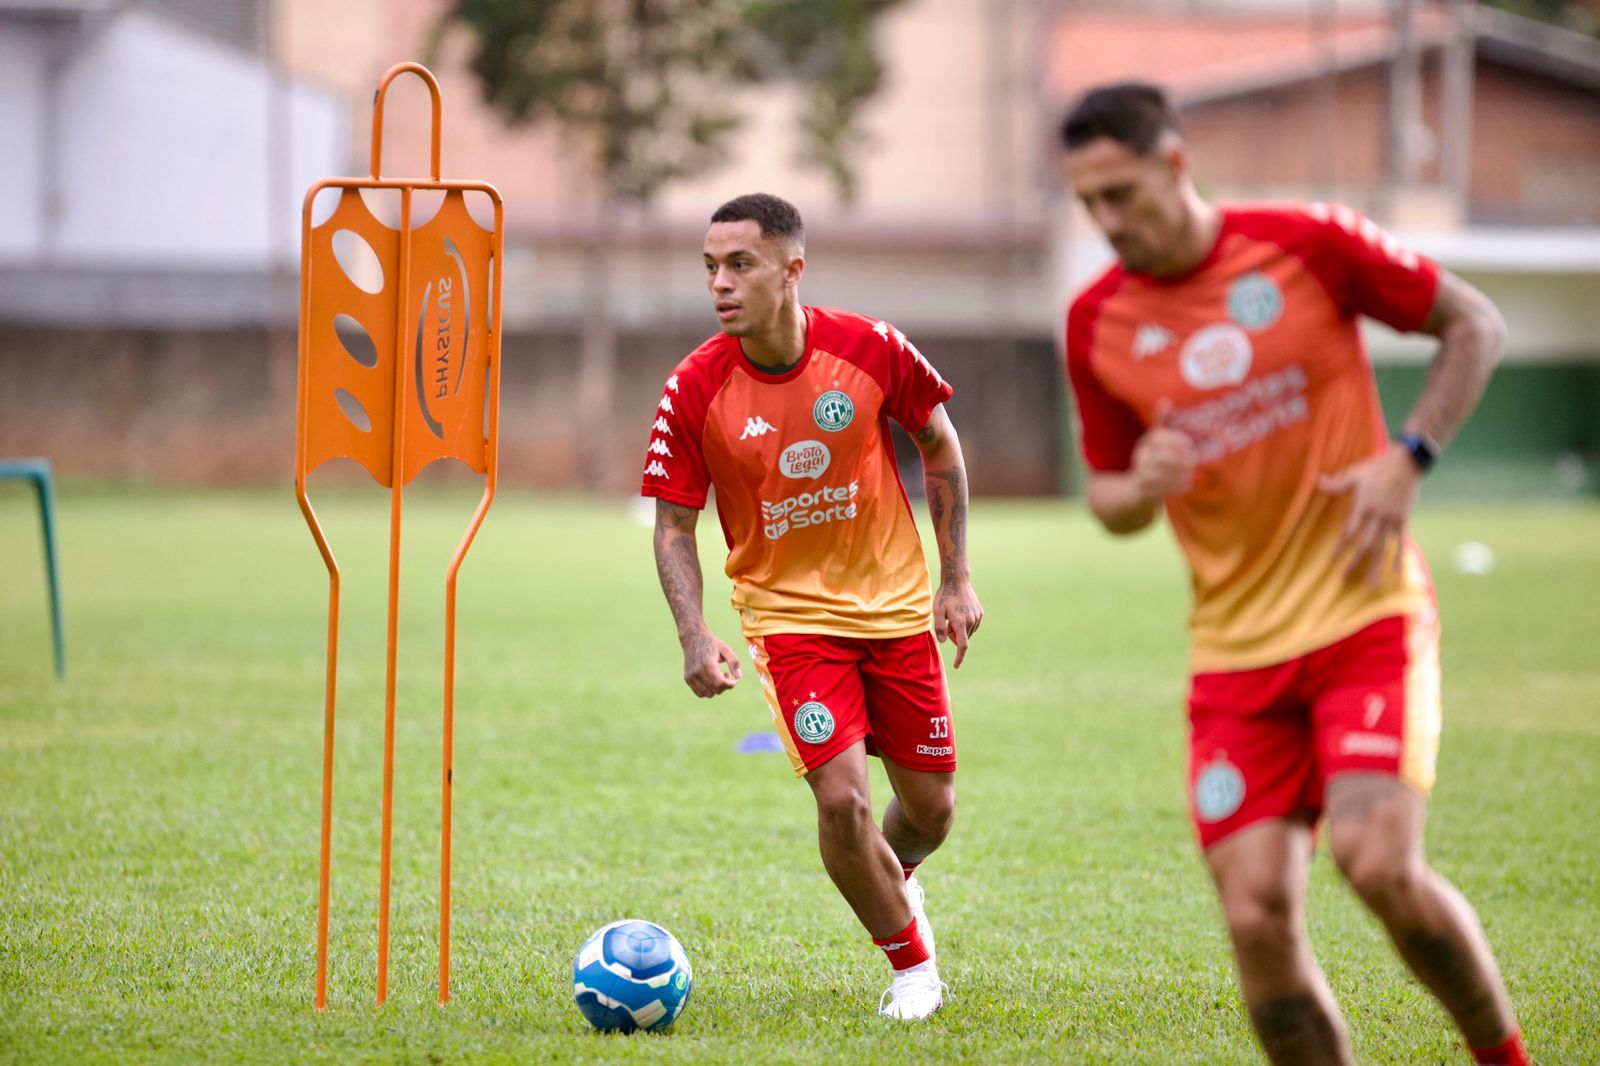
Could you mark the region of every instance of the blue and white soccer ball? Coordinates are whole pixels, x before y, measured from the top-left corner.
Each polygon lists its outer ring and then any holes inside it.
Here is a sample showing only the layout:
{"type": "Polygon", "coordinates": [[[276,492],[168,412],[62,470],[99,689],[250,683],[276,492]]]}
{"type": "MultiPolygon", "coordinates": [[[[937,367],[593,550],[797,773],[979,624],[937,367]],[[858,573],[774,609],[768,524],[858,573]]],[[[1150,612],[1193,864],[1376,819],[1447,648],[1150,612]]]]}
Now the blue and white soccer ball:
{"type": "Polygon", "coordinates": [[[574,994],[579,1008],[596,1030],[629,1033],[639,1029],[654,1030],[669,1027],[684,1010],[692,987],[692,967],[680,943],[664,928],[643,920],[627,919],[608,924],[591,935],[579,949],[573,967],[574,994]]]}

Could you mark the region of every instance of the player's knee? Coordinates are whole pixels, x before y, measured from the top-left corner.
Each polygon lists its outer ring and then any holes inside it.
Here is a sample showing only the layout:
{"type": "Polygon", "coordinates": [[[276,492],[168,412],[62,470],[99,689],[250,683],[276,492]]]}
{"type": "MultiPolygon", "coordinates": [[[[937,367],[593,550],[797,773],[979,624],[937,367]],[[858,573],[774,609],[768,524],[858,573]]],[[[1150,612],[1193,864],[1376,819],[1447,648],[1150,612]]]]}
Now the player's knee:
{"type": "Polygon", "coordinates": [[[844,786],[817,792],[816,797],[820,830],[831,838],[838,840],[853,840],[873,830],[875,826],[869,797],[863,789],[844,786]]]}
{"type": "Polygon", "coordinates": [[[1374,843],[1369,845],[1356,845],[1345,848],[1335,853],[1335,861],[1346,881],[1368,907],[1382,914],[1398,913],[1404,911],[1408,902],[1414,897],[1427,872],[1420,862],[1383,844],[1374,843]]]}
{"type": "Polygon", "coordinates": [[[904,804],[905,813],[914,825],[927,836],[943,839],[953,823],[955,808],[955,791],[953,785],[931,790],[926,794],[918,796],[913,804],[904,804]]]}
{"type": "Polygon", "coordinates": [[[1275,886],[1256,885],[1230,892],[1223,897],[1225,918],[1232,938],[1240,951],[1287,951],[1293,944],[1297,928],[1292,901],[1287,891],[1275,886]]]}

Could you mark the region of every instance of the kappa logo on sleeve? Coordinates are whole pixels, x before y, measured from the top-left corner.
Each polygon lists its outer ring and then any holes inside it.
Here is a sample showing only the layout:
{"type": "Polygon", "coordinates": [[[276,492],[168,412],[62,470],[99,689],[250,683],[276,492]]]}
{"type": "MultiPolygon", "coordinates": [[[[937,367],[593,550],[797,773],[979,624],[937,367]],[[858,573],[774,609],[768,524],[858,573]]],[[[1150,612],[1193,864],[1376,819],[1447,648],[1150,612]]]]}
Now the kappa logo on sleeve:
{"type": "Polygon", "coordinates": [[[926,374],[930,375],[939,387],[944,387],[945,383],[939,373],[902,331],[890,326],[887,322],[879,321],[872,331],[886,341],[890,339],[891,335],[902,351],[908,352],[926,374]]]}
{"type": "Polygon", "coordinates": [[[670,480],[670,474],[659,460],[653,460],[645,467],[644,474],[647,476],[659,477],[663,479],[670,480]]]}
{"type": "Polygon", "coordinates": [[[665,441],[658,437],[653,439],[648,449],[650,453],[667,457],[672,457],[672,453],[665,441]]]}
{"type": "Polygon", "coordinates": [[[1357,236],[1370,246],[1377,249],[1388,259],[1407,270],[1416,270],[1419,266],[1418,258],[1414,252],[1400,244],[1394,237],[1371,220],[1345,205],[1319,202],[1309,205],[1309,214],[1320,222],[1332,222],[1348,233],[1357,236]]]}
{"type": "Polygon", "coordinates": [[[657,432],[668,436],[672,436],[672,430],[663,416],[657,416],[652,428],[657,432]]]}

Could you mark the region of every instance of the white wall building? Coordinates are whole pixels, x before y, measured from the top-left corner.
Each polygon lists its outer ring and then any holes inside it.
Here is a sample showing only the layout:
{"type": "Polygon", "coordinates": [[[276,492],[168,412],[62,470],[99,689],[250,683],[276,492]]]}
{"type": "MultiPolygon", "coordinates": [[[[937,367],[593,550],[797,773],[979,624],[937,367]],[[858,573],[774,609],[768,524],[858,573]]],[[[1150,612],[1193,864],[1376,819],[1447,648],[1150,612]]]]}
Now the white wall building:
{"type": "Polygon", "coordinates": [[[117,302],[154,321],[171,321],[180,278],[191,275],[202,289],[229,275],[265,275],[275,266],[292,268],[298,257],[298,204],[308,184],[345,169],[345,102],[337,93],[276,76],[265,58],[150,7],[99,0],[0,0],[0,123],[8,149],[0,155],[0,203],[6,204],[7,225],[0,227],[0,313],[21,318],[99,317],[113,278],[139,291],[117,302]]]}

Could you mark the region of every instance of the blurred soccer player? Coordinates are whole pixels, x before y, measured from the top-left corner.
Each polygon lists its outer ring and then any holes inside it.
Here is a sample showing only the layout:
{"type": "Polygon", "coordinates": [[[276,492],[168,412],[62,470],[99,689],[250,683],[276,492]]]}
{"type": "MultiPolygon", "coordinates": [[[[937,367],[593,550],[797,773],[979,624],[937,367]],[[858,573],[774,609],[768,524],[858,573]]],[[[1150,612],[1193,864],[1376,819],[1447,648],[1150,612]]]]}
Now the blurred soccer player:
{"type": "Polygon", "coordinates": [[[696,522],[712,485],[729,553],[725,568],[760,685],[796,774],[805,776],[817,803],[820,851],[829,875],[890,963],[895,975],[878,1008],[889,1017],[919,1020],[939,1008],[944,995],[915,868],[946,838],[954,812],[955,744],[947,689],[935,638],[953,641],[958,668],[983,614],[970,582],[966,546],[968,498],[961,448],[943,405],[953,391],[899,330],[853,313],[799,304],[798,288],[805,266],[802,220],[792,204],[764,193],[735,198],[715,211],[703,248],[707,285],[722,330],[676,366],[658,405],[641,490],[657,500],[654,557],[684,654],[684,680],[698,696],[713,697],[735,686],[741,674],[737,654],[708,630],[702,611],[703,580],[696,546],[696,522]],[[932,596],[920,541],[896,467],[888,422],[892,418],[912,434],[920,453],[941,563],[941,585],[932,596]],[[866,755],[880,755],[894,792],[879,830],[871,812],[866,755]]]}
{"type": "Polygon", "coordinates": [[[1066,179],[1121,261],[1075,299],[1067,319],[1067,363],[1080,414],[1089,508],[1109,531],[1128,535],[1149,525],[1163,505],[1193,574],[1189,794],[1195,828],[1222,904],[1251,1021],[1268,1057],[1276,1063],[1348,1063],[1351,1057],[1342,1020],[1306,938],[1305,899],[1314,823],[1323,817],[1329,850],[1343,876],[1384,926],[1403,960],[1447,1010],[1481,1063],[1524,1063],[1517,1024],[1480,924],[1464,897],[1425,863],[1423,829],[1440,727],[1437,611],[1428,571],[1406,528],[1420,479],[1474,408],[1503,345],[1503,322],[1487,298],[1343,206],[1216,207],[1197,195],[1176,116],[1159,87],[1123,83],[1090,91],[1061,126],[1066,179]],[[1440,338],[1425,386],[1400,435],[1390,441],[1357,325],[1361,315],[1440,338]]]}

